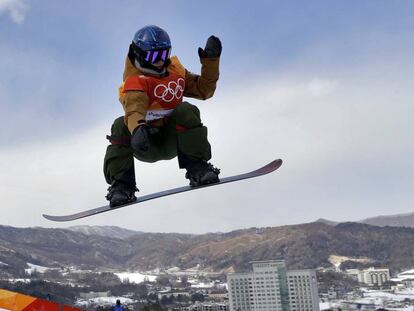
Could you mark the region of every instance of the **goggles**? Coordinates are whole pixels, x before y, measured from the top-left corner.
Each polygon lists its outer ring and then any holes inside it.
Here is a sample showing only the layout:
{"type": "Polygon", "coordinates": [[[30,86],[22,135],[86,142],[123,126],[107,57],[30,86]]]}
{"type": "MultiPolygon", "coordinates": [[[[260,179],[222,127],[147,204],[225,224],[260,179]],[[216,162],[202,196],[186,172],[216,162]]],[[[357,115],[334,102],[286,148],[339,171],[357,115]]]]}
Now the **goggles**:
{"type": "Polygon", "coordinates": [[[171,48],[167,49],[161,50],[153,50],[144,52],[145,54],[144,58],[146,62],[148,62],[152,64],[154,64],[160,61],[161,61],[165,62],[170,56],[171,48]]]}

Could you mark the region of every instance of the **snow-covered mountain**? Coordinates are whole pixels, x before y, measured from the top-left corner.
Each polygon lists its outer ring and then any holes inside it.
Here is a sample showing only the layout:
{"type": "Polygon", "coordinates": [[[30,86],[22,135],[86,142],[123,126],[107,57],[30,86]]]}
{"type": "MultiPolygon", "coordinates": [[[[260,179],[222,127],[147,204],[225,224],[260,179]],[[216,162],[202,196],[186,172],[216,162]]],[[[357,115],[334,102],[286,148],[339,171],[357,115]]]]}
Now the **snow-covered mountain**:
{"type": "Polygon", "coordinates": [[[276,227],[244,229],[226,233],[213,233],[196,235],[171,233],[139,233],[123,239],[93,234],[86,234],[76,231],[65,229],[37,228],[17,228],[0,226],[0,260],[3,264],[0,273],[14,273],[28,268],[27,263],[47,267],[66,267],[71,266],[87,269],[105,269],[146,271],[156,268],[178,267],[185,269],[197,266],[214,271],[242,270],[249,268],[249,262],[254,260],[285,259],[289,268],[294,269],[325,267],[333,266],[329,259],[334,255],[353,259],[342,263],[349,268],[359,263],[357,259],[364,258],[371,265],[386,266],[396,270],[414,266],[414,244],[414,228],[380,227],[357,223],[342,223],[334,226],[319,222],[305,224],[276,227]]]}

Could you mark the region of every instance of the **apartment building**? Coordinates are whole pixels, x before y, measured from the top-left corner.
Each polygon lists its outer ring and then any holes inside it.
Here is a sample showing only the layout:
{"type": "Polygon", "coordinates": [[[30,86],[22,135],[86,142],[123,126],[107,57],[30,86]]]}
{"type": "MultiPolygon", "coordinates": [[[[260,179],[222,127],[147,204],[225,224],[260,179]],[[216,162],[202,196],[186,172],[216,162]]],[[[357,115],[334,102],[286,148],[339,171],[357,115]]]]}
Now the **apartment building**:
{"type": "Polygon", "coordinates": [[[289,301],[290,311],[308,311],[319,310],[319,297],[317,285],[317,281],[316,274],[315,270],[292,270],[287,272],[287,276],[289,295],[289,301]]]}
{"type": "Polygon", "coordinates": [[[254,310],[253,291],[253,275],[249,273],[233,273],[227,275],[229,302],[230,310],[239,311],[237,310],[249,311],[254,310]]]}
{"type": "Polygon", "coordinates": [[[257,261],[251,262],[252,268],[252,273],[236,273],[228,274],[227,278],[229,295],[229,305],[231,311],[319,311],[319,300],[316,279],[316,273],[312,270],[305,270],[287,271],[284,260],[271,260],[269,261],[257,261]]]}
{"type": "Polygon", "coordinates": [[[386,282],[390,280],[390,276],[389,269],[387,268],[375,268],[371,267],[369,268],[364,270],[354,269],[350,269],[346,270],[346,273],[358,281],[358,282],[367,284],[368,285],[378,285],[380,286],[386,282]]]}

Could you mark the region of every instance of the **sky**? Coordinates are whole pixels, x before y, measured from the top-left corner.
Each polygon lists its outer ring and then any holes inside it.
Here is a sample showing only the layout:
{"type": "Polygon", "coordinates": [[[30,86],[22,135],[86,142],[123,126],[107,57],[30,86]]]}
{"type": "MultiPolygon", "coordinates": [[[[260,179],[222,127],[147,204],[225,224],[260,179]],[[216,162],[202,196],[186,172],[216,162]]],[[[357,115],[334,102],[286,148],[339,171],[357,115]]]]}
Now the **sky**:
{"type": "MultiPolygon", "coordinates": [[[[243,228],[279,226],[311,222],[323,217],[335,221],[355,221],[369,217],[413,212],[414,194],[413,100],[414,96],[414,36],[413,1],[352,0],[238,1],[160,1],[156,3],[141,1],[91,1],[0,0],[0,224],[21,227],[66,227],[74,225],[112,225],[140,231],[193,233],[224,232],[243,228]],[[102,172],[103,159],[107,144],[106,136],[114,119],[124,114],[116,93],[121,82],[126,53],[135,31],[148,24],[158,25],[169,33],[175,54],[189,71],[199,73],[201,68],[197,52],[211,34],[218,36],[224,45],[220,65],[220,79],[214,97],[206,101],[186,99],[200,108],[203,122],[208,128],[213,155],[211,162],[220,169],[223,177],[254,170],[277,158],[283,159],[284,165],[275,173],[262,177],[166,197],[69,223],[48,222],[41,214],[69,214],[106,204],[107,187],[102,172]]],[[[186,185],[187,182],[175,159],[151,164],[135,161],[137,184],[141,195],[186,185]]]]}

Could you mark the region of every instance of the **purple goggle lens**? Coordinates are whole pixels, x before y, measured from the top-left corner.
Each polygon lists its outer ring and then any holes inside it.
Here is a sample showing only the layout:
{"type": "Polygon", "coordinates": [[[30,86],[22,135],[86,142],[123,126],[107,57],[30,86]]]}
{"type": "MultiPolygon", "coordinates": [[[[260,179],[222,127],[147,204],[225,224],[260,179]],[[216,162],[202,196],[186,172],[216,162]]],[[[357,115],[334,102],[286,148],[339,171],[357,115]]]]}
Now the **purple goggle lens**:
{"type": "Polygon", "coordinates": [[[147,51],[145,59],[146,61],[151,63],[154,64],[161,60],[165,62],[169,57],[170,51],[170,49],[166,49],[168,50],[161,50],[147,51]]]}

